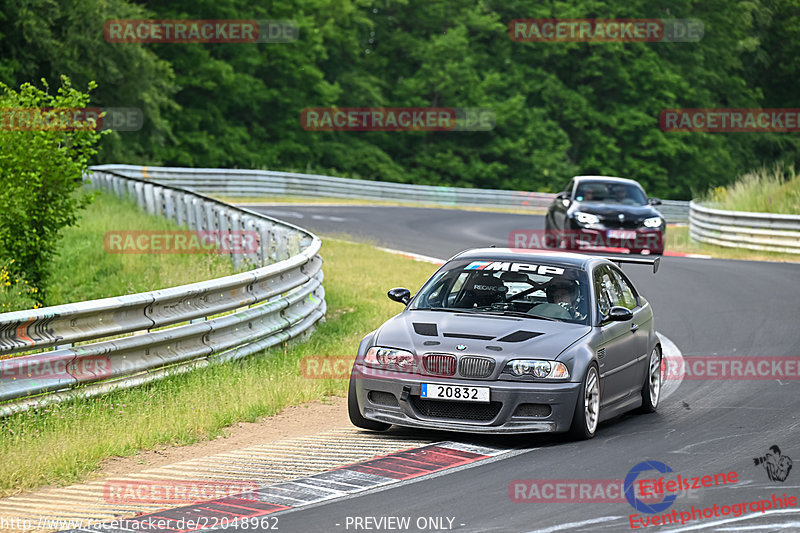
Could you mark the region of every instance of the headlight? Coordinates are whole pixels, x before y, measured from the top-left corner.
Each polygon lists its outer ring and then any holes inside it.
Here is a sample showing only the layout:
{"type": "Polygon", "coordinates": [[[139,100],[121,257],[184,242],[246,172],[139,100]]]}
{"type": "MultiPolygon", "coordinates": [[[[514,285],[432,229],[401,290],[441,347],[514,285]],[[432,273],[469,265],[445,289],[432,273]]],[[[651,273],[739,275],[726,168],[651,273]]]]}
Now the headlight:
{"type": "Polygon", "coordinates": [[[575,218],[579,223],[584,224],[590,225],[599,223],[599,217],[593,214],[581,212],[576,211],[574,214],[575,218]]]}
{"type": "Polygon", "coordinates": [[[644,220],[644,226],[650,228],[656,228],[661,226],[662,225],[662,221],[661,217],[651,217],[644,220]]]}
{"type": "Polygon", "coordinates": [[[415,356],[410,352],[403,350],[390,348],[376,347],[371,347],[366,354],[364,358],[364,364],[368,366],[373,367],[404,372],[413,372],[415,369],[415,356]]]}
{"type": "Polygon", "coordinates": [[[536,378],[545,379],[562,379],[569,378],[569,373],[566,367],[563,363],[555,361],[518,359],[509,361],[503,371],[519,377],[528,375],[536,378]]]}

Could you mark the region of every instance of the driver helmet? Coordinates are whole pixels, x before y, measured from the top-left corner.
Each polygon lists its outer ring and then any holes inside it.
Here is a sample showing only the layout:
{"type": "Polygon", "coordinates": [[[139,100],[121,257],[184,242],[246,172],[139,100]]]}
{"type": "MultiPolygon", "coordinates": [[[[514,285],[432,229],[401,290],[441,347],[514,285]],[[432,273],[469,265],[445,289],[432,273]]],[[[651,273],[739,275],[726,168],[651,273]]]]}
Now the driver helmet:
{"type": "Polygon", "coordinates": [[[580,292],[577,284],[575,281],[563,279],[557,279],[550,282],[546,290],[547,301],[550,303],[566,303],[556,301],[557,294],[561,292],[566,292],[571,306],[576,308],[580,292]]]}

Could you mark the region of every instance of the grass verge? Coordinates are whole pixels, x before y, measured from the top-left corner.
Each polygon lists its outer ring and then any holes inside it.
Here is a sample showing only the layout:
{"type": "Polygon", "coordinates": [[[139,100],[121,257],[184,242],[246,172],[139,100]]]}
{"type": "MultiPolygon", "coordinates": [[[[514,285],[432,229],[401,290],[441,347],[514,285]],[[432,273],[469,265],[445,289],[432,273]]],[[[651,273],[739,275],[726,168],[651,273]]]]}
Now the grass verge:
{"type": "Polygon", "coordinates": [[[4,458],[0,470],[0,497],[46,485],[75,483],[88,478],[104,459],[114,456],[127,456],[162,444],[185,445],[224,434],[226,427],[238,421],[254,421],[263,416],[273,415],[285,407],[345,393],[348,381],[341,379],[312,379],[301,375],[300,362],[306,356],[354,355],[361,337],[401,310],[402,306],[389,300],[385,293],[389,288],[401,285],[416,290],[436,267],[377,250],[370,246],[325,238],[321,253],[324,259],[325,285],[328,308],[327,319],[305,343],[297,343],[241,361],[208,367],[186,375],[176,376],[141,387],[87,400],[80,400],[19,414],[0,420],[0,453],[4,458]]]}
{"type": "Polygon", "coordinates": [[[764,167],[747,173],[742,176],[734,183],[725,187],[719,187],[710,191],[706,196],[706,200],[714,203],[715,208],[725,210],[770,213],[779,214],[800,214],[800,175],[796,174],[793,167],[786,169],[781,165],[777,164],[770,168],[764,167]]]}
{"type": "Polygon", "coordinates": [[[670,226],[666,233],[666,251],[709,255],[715,258],[760,261],[785,262],[800,262],[800,254],[792,254],[731,248],[698,242],[690,239],[688,226],[670,226]]]}
{"type": "Polygon", "coordinates": [[[65,229],[59,247],[59,253],[52,266],[52,276],[48,289],[48,305],[54,305],[148,291],[200,281],[233,274],[234,270],[229,257],[215,254],[123,253],[109,253],[104,245],[105,233],[126,231],[167,232],[181,229],[176,223],[159,216],[150,215],[139,209],[133,201],[121,199],[111,194],[98,194],[94,202],[85,210],[81,212],[77,225],[65,229]]]}

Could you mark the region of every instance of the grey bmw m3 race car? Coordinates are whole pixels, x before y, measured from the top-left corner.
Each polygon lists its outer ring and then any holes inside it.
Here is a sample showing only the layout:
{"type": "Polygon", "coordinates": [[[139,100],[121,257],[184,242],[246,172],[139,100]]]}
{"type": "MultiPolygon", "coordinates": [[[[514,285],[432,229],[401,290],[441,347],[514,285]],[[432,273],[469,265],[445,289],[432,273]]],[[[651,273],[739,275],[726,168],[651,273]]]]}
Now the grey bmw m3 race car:
{"type": "Polygon", "coordinates": [[[388,291],[390,299],[406,304],[406,309],[363,338],[351,373],[348,398],[348,412],[353,425],[368,430],[387,430],[391,425],[479,433],[569,432],[577,439],[593,438],[599,422],[633,409],[654,413],[658,405],[662,382],[660,342],[655,330],[652,307],[615,263],[635,263],[651,265],[656,273],[660,258],[601,257],[569,253],[487,248],[462,251],[439,268],[415,296],[402,287],[388,291]]]}

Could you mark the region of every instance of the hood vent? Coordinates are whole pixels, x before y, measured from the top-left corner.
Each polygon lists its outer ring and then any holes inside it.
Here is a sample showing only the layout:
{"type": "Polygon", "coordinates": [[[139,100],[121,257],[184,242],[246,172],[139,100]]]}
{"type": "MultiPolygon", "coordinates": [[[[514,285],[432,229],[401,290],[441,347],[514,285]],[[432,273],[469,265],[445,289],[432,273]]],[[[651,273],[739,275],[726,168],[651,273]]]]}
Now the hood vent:
{"type": "Polygon", "coordinates": [[[415,332],[419,335],[426,336],[438,336],[438,332],[436,324],[432,323],[413,323],[413,327],[415,332]]]}
{"type": "Polygon", "coordinates": [[[544,334],[539,332],[533,332],[520,330],[510,334],[502,338],[498,339],[499,342],[508,342],[510,343],[523,342],[536,337],[544,334]]]}
{"type": "Polygon", "coordinates": [[[457,338],[479,340],[493,340],[494,338],[493,336],[489,336],[472,334],[450,333],[443,333],[443,337],[453,338],[457,338]]]}

